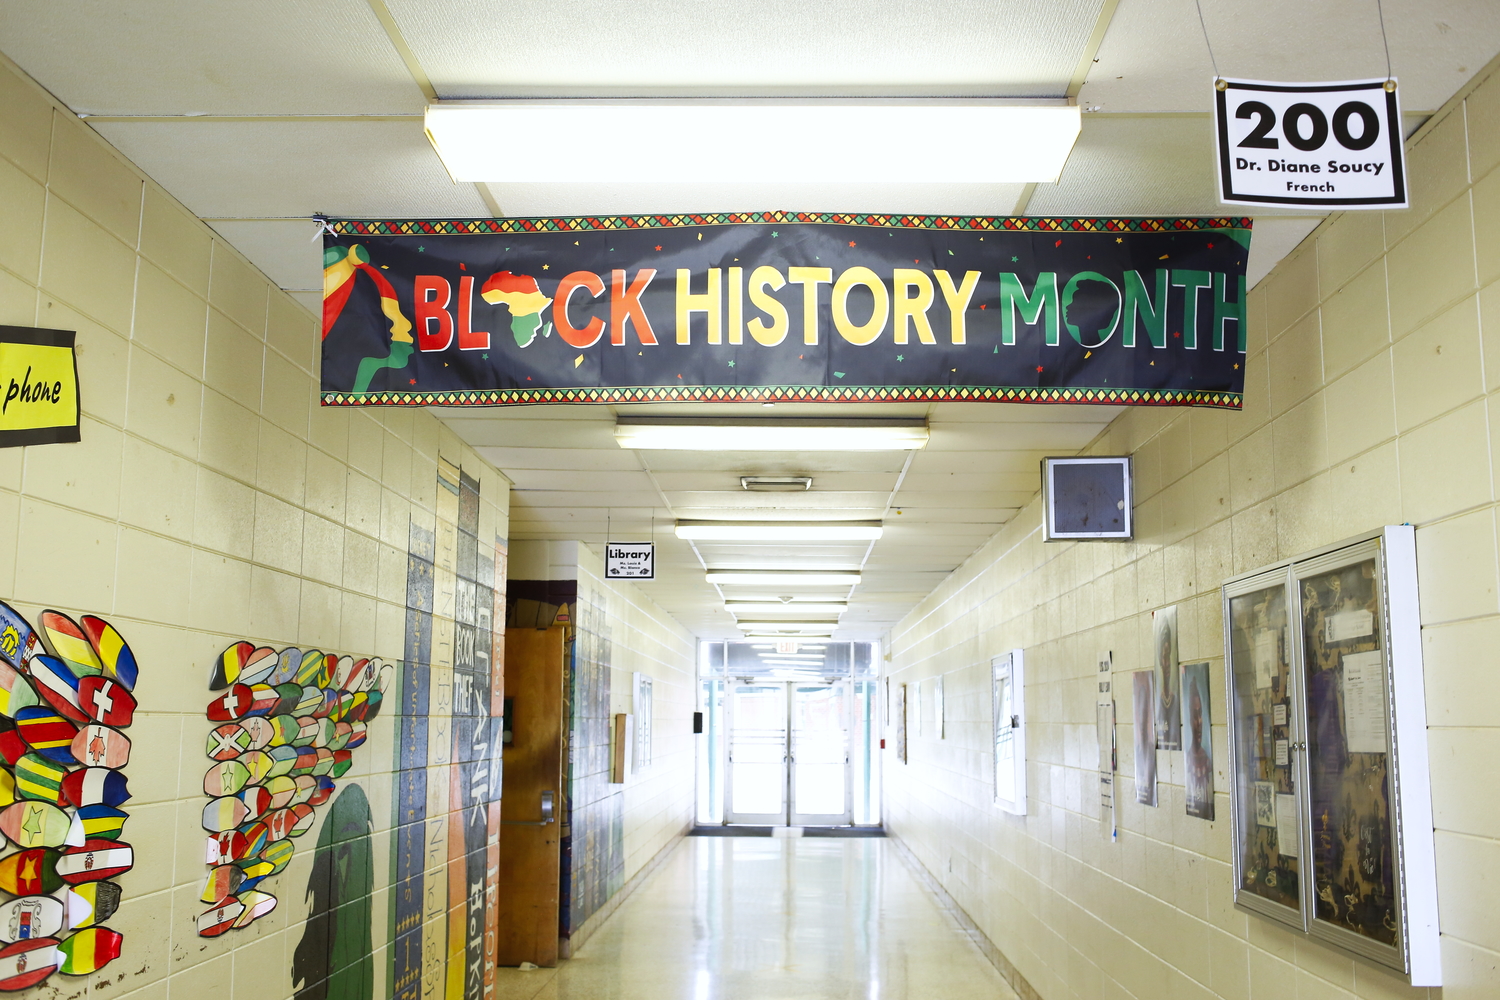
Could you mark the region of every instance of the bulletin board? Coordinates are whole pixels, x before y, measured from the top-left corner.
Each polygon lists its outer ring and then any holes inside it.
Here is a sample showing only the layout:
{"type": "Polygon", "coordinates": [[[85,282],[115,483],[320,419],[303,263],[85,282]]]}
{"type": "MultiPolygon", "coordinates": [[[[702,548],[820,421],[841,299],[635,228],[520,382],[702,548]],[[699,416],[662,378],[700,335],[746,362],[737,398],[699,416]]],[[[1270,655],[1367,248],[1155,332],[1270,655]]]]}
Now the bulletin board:
{"type": "Polygon", "coordinates": [[[1287,925],[1364,959],[1406,974],[1413,986],[1441,986],[1432,826],[1413,528],[1394,526],[1233,579],[1223,587],[1229,721],[1234,888],[1236,906],[1287,925]]]}

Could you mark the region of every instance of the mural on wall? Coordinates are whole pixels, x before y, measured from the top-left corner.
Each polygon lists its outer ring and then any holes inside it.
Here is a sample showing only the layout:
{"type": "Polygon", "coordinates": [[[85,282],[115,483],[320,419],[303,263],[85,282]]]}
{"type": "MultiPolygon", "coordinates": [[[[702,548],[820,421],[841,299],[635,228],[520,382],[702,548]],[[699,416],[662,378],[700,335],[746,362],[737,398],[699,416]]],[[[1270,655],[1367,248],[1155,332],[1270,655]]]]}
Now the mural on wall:
{"type": "Polygon", "coordinates": [[[390,920],[391,959],[390,996],[402,1000],[442,996],[448,1000],[475,1000],[493,993],[497,918],[503,704],[503,631],[495,629],[497,606],[504,607],[506,547],[498,540],[493,547],[479,543],[480,481],[440,458],[435,527],[410,523],[405,654],[401,679],[396,755],[395,822],[390,920]]]}
{"type": "Polygon", "coordinates": [[[0,802],[0,832],[17,850],[0,859],[0,889],[12,897],[0,905],[0,992],[34,987],[55,973],[80,977],[98,970],[120,955],[123,935],[101,925],[116,912],[122,888],[112,880],[133,868],[133,849],[121,837],[128,814],[120,808],[130,797],[123,769],[128,763],[132,743],[122,730],[130,726],[137,703],[132,694],[139,666],[127,642],[109,622],[87,614],[78,622],[57,611],[42,611],[39,630],[7,604],[0,603],[0,802]]]}
{"type": "Polygon", "coordinates": [[[197,933],[211,938],[248,925],[277,907],[278,897],[259,886],[286,868],[295,852],[294,841],[314,826],[317,808],[332,799],[338,779],[351,768],[353,752],[367,740],[367,727],[380,711],[393,669],[377,659],[348,657],[292,647],[277,650],[241,640],[227,648],[212,666],[208,688],[219,693],[207,704],[207,719],[218,725],[209,732],[204,750],[212,762],[204,774],[205,861],[209,868],[200,899],[208,907],[197,917],[197,933]]]}
{"type": "Polygon", "coordinates": [[[295,994],[296,1000],[357,1000],[374,996],[374,968],[372,940],[374,869],[371,839],[372,818],[368,800],[360,785],[352,783],[339,792],[320,831],[313,865],[307,884],[308,920],[293,956],[293,982],[302,984],[295,994]]]}

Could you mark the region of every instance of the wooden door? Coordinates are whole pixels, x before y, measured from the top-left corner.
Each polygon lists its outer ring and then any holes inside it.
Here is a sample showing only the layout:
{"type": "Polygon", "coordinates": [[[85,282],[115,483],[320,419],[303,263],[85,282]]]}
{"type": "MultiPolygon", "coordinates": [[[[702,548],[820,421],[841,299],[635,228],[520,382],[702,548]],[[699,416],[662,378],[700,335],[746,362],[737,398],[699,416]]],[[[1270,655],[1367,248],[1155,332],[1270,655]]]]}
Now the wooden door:
{"type": "Polygon", "coordinates": [[[558,957],[559,933],[561,822],[555,811],[561,804],[564,736],[564,628],[517,628],[505,630],[506,696],[511,703],[512,743],[504,748],[498,915],[497,965],[509,967],[528,961],[543,967],[555,967],[558,957]],[[543,794],[553,801],[553,822],[543,823],[543,794]]]}

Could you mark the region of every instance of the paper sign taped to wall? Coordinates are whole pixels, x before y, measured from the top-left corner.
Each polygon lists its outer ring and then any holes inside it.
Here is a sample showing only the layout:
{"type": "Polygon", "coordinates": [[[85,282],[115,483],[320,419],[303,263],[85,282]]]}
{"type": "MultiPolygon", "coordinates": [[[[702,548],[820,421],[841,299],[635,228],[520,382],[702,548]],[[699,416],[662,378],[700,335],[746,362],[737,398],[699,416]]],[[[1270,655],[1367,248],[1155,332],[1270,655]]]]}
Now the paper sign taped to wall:
{"type": "Polygon", "coordinates": [[[0,326],[0,447],[8,447],[75,442],[80,441],[80,406],[73,331],[0,326]]]}

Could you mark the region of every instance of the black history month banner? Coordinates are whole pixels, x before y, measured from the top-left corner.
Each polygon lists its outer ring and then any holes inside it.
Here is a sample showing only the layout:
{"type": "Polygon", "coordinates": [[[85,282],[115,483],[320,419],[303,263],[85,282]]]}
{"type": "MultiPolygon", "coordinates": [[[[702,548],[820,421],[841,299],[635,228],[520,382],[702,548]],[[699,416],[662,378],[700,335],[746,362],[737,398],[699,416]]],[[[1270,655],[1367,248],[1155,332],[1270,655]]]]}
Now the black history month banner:
{"type": "Polygon", "coordinates": [[[1246,272],[1251,219],[1062,219],[772,213],[451,221],[334,221],[324,238],[323,404],[328,405],[493,405],[535,403],[946,400],[1240,407],[1244,371],[1246,272]]]}

